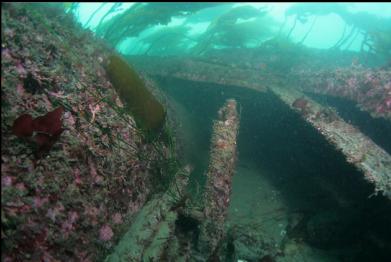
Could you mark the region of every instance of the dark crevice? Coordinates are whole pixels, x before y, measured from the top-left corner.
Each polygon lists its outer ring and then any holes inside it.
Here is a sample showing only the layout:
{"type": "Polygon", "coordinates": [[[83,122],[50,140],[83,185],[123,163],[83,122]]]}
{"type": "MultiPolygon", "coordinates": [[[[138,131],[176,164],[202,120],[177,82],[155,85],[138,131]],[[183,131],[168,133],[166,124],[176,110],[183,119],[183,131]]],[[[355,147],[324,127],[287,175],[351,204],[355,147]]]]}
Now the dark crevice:
{"type": "Polygon", "coordinates": [[[359,128],[361,132],[370,137],[375,143],[381,147],[387,152],[391,155],[391,121],[387,120],[383,118],[373,118],[368,112],[360,110],[357,106],[355,102],[343,98],[332,96],[322,95],[308,94],[308,95],[319,103],[323,105],[335,107],[337,110],[339,115],[347,122],[359,128]]]}
{"type": "MultiPolygon", "coordinates": [[[[210,143],[212,121],[216,118],[219,107],[229,98],[235,98],[240,106],[241,114],[238,142],[238,166],[250,162],[256,164],[256,168],[263,171],[261,175],[280,192],[289,209],[293,212],[299,211],[306,214],[305,227],[292,229],[292,237],[299,236],[311,246],[328,250],[340,250],[343,246],[352,250],[358,247],[368,246],[367,250],[352,252],[353,261],[360,261],[360,256],[368,258],[372,255],[375,260],[383,261],[387,248],[391,242],[391,232],[386,222],[391,215],[390,201],[381,196],[367,198],[373,191],[373,186],[365,181],[362,174],[353,166],[347,163],[343,154],[330,145],[321,134],[301,118],[299,114],[293,111],[271,92],[264,93],[238,87],[188,81],[171,78],[157,78],[157,83],[167,95],[185,108],[181,118],[185,118],[190,126],[191,133],[185,141],[189,146],[187,154],[195,169],[192,179],[202,185],[205,178],[204,173],[207,167],[210,143]],[[320,234],[319,239],[305,232],[306,226],[315,225],[315,232],[320,234]],[[337,222],[345,226],[332,228],[335,235],[330,236],[327,228],[337,222]]],[[[350,111],[352,119],[361,119],[354,111],[350,111]]]]}

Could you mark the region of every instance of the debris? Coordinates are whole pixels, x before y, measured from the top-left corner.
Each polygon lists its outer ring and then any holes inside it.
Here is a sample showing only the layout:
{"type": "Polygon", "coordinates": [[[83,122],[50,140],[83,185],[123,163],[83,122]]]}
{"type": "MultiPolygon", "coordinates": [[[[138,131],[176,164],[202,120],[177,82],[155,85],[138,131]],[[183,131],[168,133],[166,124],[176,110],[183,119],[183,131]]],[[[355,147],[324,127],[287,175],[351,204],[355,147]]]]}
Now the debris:
{"type": "Polygon", "coordinates": [[[219,111],[219,119],[214,122],[211,146],[210,161],[207,173],[207,179],[204,197],[204,214],[205,220],[201,223],[199,242],[198,242],[200,251],[205,257],[210,259],[216,255],[220,242],[224,237],[224,224],[230,200],[232,178],[234,174],[236,159],[236,142],[239,126],[239,118],[236,107],[237,102],[233,99],[229,99],[219,111]]]}

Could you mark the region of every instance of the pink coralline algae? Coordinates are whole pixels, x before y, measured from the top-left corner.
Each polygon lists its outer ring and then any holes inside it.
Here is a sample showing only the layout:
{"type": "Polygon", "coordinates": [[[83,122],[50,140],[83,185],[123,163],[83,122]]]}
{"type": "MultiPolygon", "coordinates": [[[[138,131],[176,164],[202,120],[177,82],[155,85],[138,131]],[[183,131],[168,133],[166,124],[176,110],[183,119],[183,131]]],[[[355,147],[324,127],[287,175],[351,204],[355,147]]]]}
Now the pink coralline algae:
{"type": "Polygon", "coordinates": [[[12,180],[13,180],[11,176],[2,176],[1,181],[1,186],[4,187],[8,187],[12,185],[12,180]]]}
{"type": "Polygon", "coordinates": [[[78,186],[82,184],[84,182],[82,182],[80,170],[77,168],[76,168],[73,173],[75,178],[74,181],[74,183],[78,186]]]}
{"type": "Polygon", "coordinates": [[[20,191],[25,191],[26,189],[26,187],[24,183],[20,182],[21,183],[17,183],[15,186],[15,188],[19,190],[20,191]]]}
{"type": "Polygon", "coordinates": [[[113,223],[116,224],[121,224],[123,223],[122,216],[120,213],[115,213],[112,217],[113,223]]]}
{"type": "Polygon", "coordinates": [[[7,60],[11,60],[12,58],[11,53],[10,55],[10,50],[8,49],[2,49],[1,53],[2,55],[2,59],[7,60]]]}
{"type": "Polygon", "coordinates": [[[389,98],[386,98],[384,102],[387,108],[390,109],[391,109],[391,97],[387,97],[389,98]]]}
{"type": "Polygon", "coordinates": [[[55,222],[58,215],[62,215],[63,211],[65,210],[64,206],[60,203],[53,208],[49,208],[47,212],[46,217],[50,218],[53,222],[55,222]]]}
{"type": "Polygon", "coordinates": [[[110,226],[108,225],[104,225],[100,230],[99,235],[99,239],[103,241],[109,241],[113,236],[113,232],[110,226]]]}
{"type": "Polygon", "coordinates": [[[70,233],[75,230],[75,225],[78,223],[76,223],[79,218],[79,216],[77,212],[73,211],[69,212],[68,211],[68,216],[67,220],[64,221],[61,226],[61,230],[65,239],[68,238],[69,234],[70,233]]]}
{"type": "Polygon", "coordinates": [[[360,67],[349,67],[347,68],[340,68],[332,70],[325,70],[317,72],[316,74],[310,70],[306,71],[300,71],[296,74],[301,86],[305,91],[315,93],[326,94],[334,96],[344,97],[357,103],[358,107],[370,113],[375,117],[382,117],[391,119],[391,100],[390,95],[391,81],[391,69],[372,69],[360,67]]]}
{"type": "Polygon", "coordinates": [[[122,226],[127,216],[139,211],[150,195],[151,185],[150,173],[146,170],[159,156],[153,146],[141,149],[149,157],[142,161],[137,156],[139,144],[143,145],[142,137],[135,128],[134,119],[118,109],[115,103],[120,103],[117,93],[107,78],[103,65],[98,64],[98,53],[101,57],[100,62],[105,61],[110,54],[110,50],[90,34],[83,34],[71,14],[65,14],[63,8],[59,6],[59,16],[46,15],[44,8],[9,3],[2,6],[2,26],[6,21],[4,44],[2,51],[2,73],[1,77],[2,95],[2,143],[2,221],[5,225],[2,229],[2,261],[102,261],[108,251],[114,239],[126,232],[126,227],[122,226]],[[115,163],[123,163],[132,171],[131,179],[124,182],[125,172],[115,163]],[[71,41],[78,41],[85,49],[74,46],[71,41]],[[127,138],[124,144],[122,130],[127,131],[127,138]],[[120,202],[117,194],[111,192],[121,192],[120,202]],[[67,25],[64,32],[63,24],[66,19],[67,25]],[[91,53],[85,52],[86,47],[91,53]],[[144,169],[140,171],[141,163],[144,169]]]}
{"type": "Polygon", "coordinates": [[[22,63],[20,62],[18,62],[16,66],[16,70],[19,75],[26,75],[27,73],[27,72],[24,67],[22,63]]]}
{"type": "Polygon", "coordinates": [[[45,204],[49,202],[49,199],[47,197],[43,198],[39,197],[40,196],[35,196],[33,200],[34,206],[35,208],[39,208],[43,206],[45,204]]]}
{"type": "Polygon", "coordinates": [[[84,215],[87,216],[91,224],[95,226],[96,225],[98,224],[98,217],[100,213],[99,209],[95,207],[91,206],[87,206],[84,211],[84,215]]]}

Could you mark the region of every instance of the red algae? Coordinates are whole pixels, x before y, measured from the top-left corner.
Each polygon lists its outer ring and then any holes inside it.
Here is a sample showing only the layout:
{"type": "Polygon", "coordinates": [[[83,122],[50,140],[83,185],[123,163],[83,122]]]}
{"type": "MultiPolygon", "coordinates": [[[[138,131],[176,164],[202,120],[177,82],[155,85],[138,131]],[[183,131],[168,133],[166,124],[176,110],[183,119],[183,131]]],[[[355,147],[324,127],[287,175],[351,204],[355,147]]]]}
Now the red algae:
{"type": "Polygon", "coordinates": [[[54,135],[58,134],[62,128],[62,123],[61,118],[63,114],[64,110],[63,107],[59,107],[52,111],[53,112],[48,112],[46,115],[35,118],[32,123],[34,131],[54,135]]]}
{"type": "Polygon", "coordinates": [[[21,138],[31,137],[35,131],[33,139],[37,146],[37,150],[35,153],[36,157],[39,158],[45,153],[49,152],[53,145],[59,138],[61,134],[64,130],[62,127],[62,122],[61,118],[64,111],[63,107],[59,107],[51,112],[49,112],[45,115],[33,119],[31,115],[27,114],[23,114],[15,120],[12,128],[13,134],[21,138]]]}
{"type": "Polygon", "coordinates": [[[31,115],[29,114],[23,114],[20,116],[14,121],[12,129],[13,134],[19,137],[28,137],[32,136],[33,132],[33,119],[31,115]]]}

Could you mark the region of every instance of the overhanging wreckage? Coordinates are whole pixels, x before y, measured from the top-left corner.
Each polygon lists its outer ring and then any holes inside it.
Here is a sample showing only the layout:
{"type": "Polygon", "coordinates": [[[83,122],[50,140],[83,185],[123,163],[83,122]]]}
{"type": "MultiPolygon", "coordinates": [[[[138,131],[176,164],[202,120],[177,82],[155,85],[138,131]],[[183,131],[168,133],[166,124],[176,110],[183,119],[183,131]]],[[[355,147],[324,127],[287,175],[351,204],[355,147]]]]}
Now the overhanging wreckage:
{"type": "Polygon", "coordinates": [[[164,194],[149,201],[137,215],[132,225],[111,254],[106,258],[105,262],[130,261],[190,261],[212,261],[220,256],[221,245],[225,237],[224,223],[227,215],[232,185],[232,178],[234,173],[236,161],[236,142],[239,125],[239,117],[236,107],[236,101],[230,98],[218,112],[219,118],[214,121],[210,155],[210,161],[207,173],[207,180],[204,192],[202,207],[193,208],[188,202],[186,195],[186,186],[188,181],[190,170],[186,168],[179,170],[169,188],[164,194]],[[196,236],[200,240],[197,242],[191,241],[196,236]]]}
{"type": "MultiPolygon", "coordinates": [[[[269,90],[292,109],[300,113],[304,119],[323,135],[327,141],[344,154],[346,160],[362,172],[366,180],[374,185],[375,189],[374,194],[381,193],[391,200],[391,156],[357,128],[342,119],[334,108],[323,106],[308,97],[293,85],[302,85],[302,79],[296,79],[288,84],[274,75],[265,73],[255,69],[239,67],[234,63],[219,63],[217,59],[195,58],[178,58],[144,57],[128,57],[131,62],[139,71],[153,76],[170,77],[199,82],[206,82],[248,88],[263,92],[269,90]]],[[[391,75],[382,69],[378,74],[373,70],[369,70],[373,75],[391,75]]],[[[319,93],[315,86],[312,90],[307,84],[305,91],[319,93]]],[[[379,115],[389,120],[390,112],[379,115]]],[[[388,87],[389,81],[385,80],[383,91],[388,87]]],[[[355,96],[350,94],[342,97],[351,98],[355,96]]],[[[367,86],[365,80],[362,78],[363,86],[367,86]]],[[[327,80],[319,76],[318,81],[327,80]]],[[[363,102],[356,99],[360,107],[363,102]]],[[[299,74],[289,76],[294,77],[300,78],[299,74]]],[[[345,82],[349,82],[350,77],[345,82]]]]}

